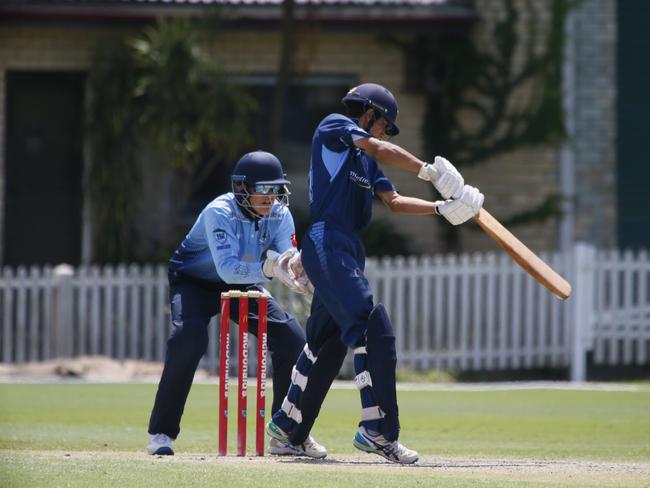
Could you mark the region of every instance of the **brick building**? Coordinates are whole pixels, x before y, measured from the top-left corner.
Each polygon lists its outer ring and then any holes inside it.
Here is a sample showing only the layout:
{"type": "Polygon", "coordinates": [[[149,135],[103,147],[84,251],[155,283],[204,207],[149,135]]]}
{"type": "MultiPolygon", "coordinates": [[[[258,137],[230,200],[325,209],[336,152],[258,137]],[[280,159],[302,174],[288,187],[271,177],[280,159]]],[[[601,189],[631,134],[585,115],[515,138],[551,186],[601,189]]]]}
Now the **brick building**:
{"type": "MultiPolygon", "coordinates": [[[[87,77],[96,43],[137,31],[158,16],[201,16],[217,5],[221,16],[220,30],[209,50],[222,67],[254,90],[264,104],[274,86],[280,48],[281,2],[273,0],[251,2],[207,0],[141,1],[31,1],[4,1],[0,7],[0,108],[0,263],[9,265],[65,261],[76,263],[92,261],[91,237],[92,227],[88,211],[90,195],[84,191],[84,170],[88,162],[83,140],[84,107],[87,102],[87,77]]],[[[586,0],[568,16],[564,83],[566,123],[570,138],[566,145],[523,148],[463,170],[466,179],[486,193],[486,208],[502,219],[531,207],[551,192],[565,195],[565,217],[515,228],[516,234],[535,250],[552,250],[580,238],[604,247],[616,246],[624,233],[624,244],[639,247],[648,245],[648,231],[631,235],[621,223],[635,208],[636,189],[622,205],[620,201],[621,139],[617,139],[617,123],[629,122],[617,101],[617,84],[626,68],[617,57],[617,28],[621,10],[632,28],[631,11],[649,12],[640,1],[586,0]]],[[[491,1],[439,0],[339,0],[335,2],[297,1],[296,11],[298,39],[296,58],[298,105],[317,113],[337,109],[339,95],[354,84],[372,81],[388,86],[399,99],[401,134],[396,141],[425,160],[434,157],[424,153],[422,129],[424,110],[423,95],[408,89],[409,64],[403,51],[382,41],[381,34],[388,32],[406,38],[422,33],[451,30],[463,35],[480,37],[499,12],[491,1]]],[[[311,128],[305,133],[286,134],[279,155],[288,164],[295,193],[292,204],[298,210],[306,204],[306,164],[311,128]]],[[[398,230],[409,237],[412,252],[429,253],[441,250],[439,225],[430,219],[411,217],[394,218],[378,205],[375,218],[391,219],[398,230]]],[[[165,218],[164,186],[174,184],[162,175],[155,174],[145,185],[141,202],[143,227],[153,232],[165,218]]],[[[430,188],[425,182],[389,169],[385,171],[403,193],[430,198],[430,188]]],[[[477,231],[462,230],[463,250],[492,250],[495,245],[477,231]]],[[[626,150],[637,155],[638,140],[632,140],[626,150]]],[[[638,167],[641,157],[623,163],[638,167]]],[[[642,48],[633,37],[627,46],[642,48]]],[[[642,71],[640,76],[648,82],[650,74],[642,71]]]]}

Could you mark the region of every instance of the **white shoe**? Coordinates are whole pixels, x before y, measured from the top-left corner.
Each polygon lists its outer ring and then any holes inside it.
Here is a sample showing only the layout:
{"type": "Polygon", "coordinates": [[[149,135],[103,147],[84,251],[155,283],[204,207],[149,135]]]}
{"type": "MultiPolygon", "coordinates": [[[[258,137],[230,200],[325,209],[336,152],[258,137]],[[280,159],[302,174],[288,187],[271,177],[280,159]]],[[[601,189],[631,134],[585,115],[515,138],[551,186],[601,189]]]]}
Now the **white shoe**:
{"type": "Polygon", "coordinates": [[[296,451],[292,448],[290,444],[281,441],[276,439],[277,438],[270,437],[269,443],[269,447],[268,451],[270,455],[282,456],[285,455],[292,455],[290,456],[296,455],[296,451]]]}
{"type": "Polygon", "coordinates": [[[412,464],[418,461],[420,455],[415,451],[408,449],[397,441],[392,442],[385,439],[382,434],[373,435],[369,434],[365,427],[360,426],[358,431],[354,437],[353,444],[356,448],[362,451],[379,455],[392,462],[403,464],[412,464]]]}
{"type": "Polygon", "coordinates": [[[165,434],[159,433],[160,434],[151,435],[151,438],[147,448],[148,453],[152,455],[174,455],[174,452],[172,444],[172,439],[165,434]]]}
{"type": "Polygon", "coordinates": [[[323,446],[316,442],[314,438],[310,435],[302,444],[288,444],[297,451],[297,455],[304,455],[312,458],[319,459],[325,458],[327,455],[327,449],[323,446]]]}
{"type": "MultiPolygon", "coordinates": [[[[321,459],[327,456],[327,451],[325,447],[317,443],[311,435],[301,444],[295,445],[290,443],[288,434],[283,431],[278,425],[271,421],[266,425],[266,433],[281,446],[283,451],[288,449],[291,450],[293,455],[302,455],[317,459],[321,459]]],[[[275,454],[271,449],[271,442],[269,448],[269,454],[275,454]]]]}

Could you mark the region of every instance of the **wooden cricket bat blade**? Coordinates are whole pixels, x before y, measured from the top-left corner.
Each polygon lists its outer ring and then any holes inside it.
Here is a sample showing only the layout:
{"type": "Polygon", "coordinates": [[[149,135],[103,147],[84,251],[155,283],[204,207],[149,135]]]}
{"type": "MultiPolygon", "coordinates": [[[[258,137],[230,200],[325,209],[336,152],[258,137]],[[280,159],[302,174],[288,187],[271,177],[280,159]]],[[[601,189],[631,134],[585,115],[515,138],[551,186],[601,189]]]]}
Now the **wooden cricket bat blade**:
{"type": "Polygon", "coordinates": [[[506,252],[512,257],[514,261],[536,280],[547,288],[557,297],[563,300],[567,299],[570,295],[572,290],[571,285],[520,241],[486,210],[482,208],[475,219],[481,228],[506,252]]]}

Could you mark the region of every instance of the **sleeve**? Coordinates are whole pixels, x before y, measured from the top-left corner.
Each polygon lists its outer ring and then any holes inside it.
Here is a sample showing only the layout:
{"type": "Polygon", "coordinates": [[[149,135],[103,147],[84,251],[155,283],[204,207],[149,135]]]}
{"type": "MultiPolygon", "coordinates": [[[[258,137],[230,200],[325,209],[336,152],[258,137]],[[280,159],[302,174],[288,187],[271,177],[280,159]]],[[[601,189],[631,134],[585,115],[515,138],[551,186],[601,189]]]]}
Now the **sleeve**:
{"type": "Polygon", "coordinates": [[[270,247],[281,254],[289,249],[297,247],[297,244],[295,236],[295,228],[292,213],[287,209],[280,223],[275,236],[270,247]]]}
{"type": "Polygon", "coordinates": [[[371,182],[373,189],[373,193],[388,191],[397,191],[395,185],[387,178],[379,167],[377,163],[373,161],[374,165],[374,170],[372,174],[373,176],[371,182]]]}
{"type": "Polygon", "coordinates": [[[243,284],[267,282],[268,278],[262,273],[262,262],[253,263],[240,261],[239,257],[240,243],[232,226],[233,221],[226,213],[215,208],[208,208],[204,214],[204,229],[211,254],[218,274],[223,281],[230,284],[243,284]]]}
{"type": "Polygon", "coordinates": [[[342,115],[337,114],[328,116],[322,121],[317,130],[321,140],[330,150],[336,150],[342,145],[349,148],[354,146],[354,141],[363,138],[372,137],[366,131],[362,129],[351,119],[342,115]]]}

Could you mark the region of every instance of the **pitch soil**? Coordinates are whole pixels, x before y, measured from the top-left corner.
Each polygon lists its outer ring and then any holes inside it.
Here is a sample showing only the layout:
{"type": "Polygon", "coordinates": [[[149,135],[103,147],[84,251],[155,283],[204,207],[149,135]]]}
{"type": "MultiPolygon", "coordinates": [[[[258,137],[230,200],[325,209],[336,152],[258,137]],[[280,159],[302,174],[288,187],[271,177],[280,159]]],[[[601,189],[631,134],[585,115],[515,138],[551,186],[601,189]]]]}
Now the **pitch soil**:
{"type": "Polygon", "coordinates": [[[165,463],[230,465],[233,469],[270,468],[276,470],[322,470],[361,472],[372,470],[373,476],[396,474],[401,470],[416,470],[421,475],[485,479],[553,483],[602,486],[650,486],[650,463],[625,463],[567,460],[474,459],[424,457],[416,465],[404,466],[389,463],[371,455],[331,455],[322,460],[288,456],[245,457],[192,454],[183,454],[172,456],[150,456],[142,452],[114,451],[107,452],[79,451],[0,450],[0,454],[15,458],[25,456],[45,461],[59,459],[80,460],[122,460],[165,463]]]}
{"type": "MultiPolygon", "coordinates": [[[[40,362],[32,362],[17,364],[0,364],[0,379],[18,381],[50,381],[75,379],[92,382],[97,381],[116,382],[141,381],[153,381],[159,379],[162,371],[162,363],[131,360],[118,361],[107,357],[95,356],[91,357],[63,358],[40,362]]],[[[199,370],[196,374],[197,379],[207,378],[205,371],[199,370]]]]}

